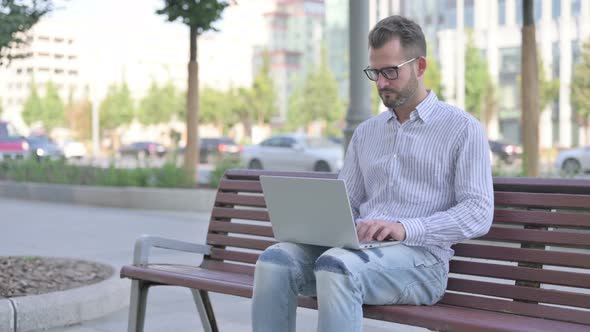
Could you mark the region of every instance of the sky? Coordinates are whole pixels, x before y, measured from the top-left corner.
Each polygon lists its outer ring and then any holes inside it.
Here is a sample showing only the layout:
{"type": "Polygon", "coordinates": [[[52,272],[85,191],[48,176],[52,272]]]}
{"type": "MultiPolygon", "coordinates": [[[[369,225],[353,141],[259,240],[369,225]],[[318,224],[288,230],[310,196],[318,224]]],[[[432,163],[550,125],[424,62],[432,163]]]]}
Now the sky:
{"type": "MultiPolygon", "coordinates": [[[[183,89],[186,84],[186,66],[188,59],[189,32],[186,26],[179,22],[167,22],[164,15],[158,15],[154,12],[162,6],[163,0],[55,0],[56,9],[44,19],[49,22],[55,22],[61,26],[66,26],[75,35],[82,56],[87,62],[83,67],[91,69],[86,73],[92,81],[102,82],[98,95],[104,95],[109,82],[125,77],[131,87],[142,91],[146,90],[152,78],[162,81],[167,76],[183,89]]],[[[204,85],[224,86],[245,84],[251,67],[252,45],[261,43],[262,33],[254,33],[244,34],[244,18],[252,18],[251,22],[247,23],[248,29],[261,30],[263,22],[260,18],[263,11],[259,5],[269,0],[245,0],[237,7],[230,7],[224,11],[222,18],[213,25],[221,31],[208,33],[205,38],[200,38],[199,47],[200,76],[204,85]],[[245,72],[237,82],[228,82],[215,68],[225,68],[233,65],[245,72]],[[235,53],[243,55],[236,58],[235,53]]]]}

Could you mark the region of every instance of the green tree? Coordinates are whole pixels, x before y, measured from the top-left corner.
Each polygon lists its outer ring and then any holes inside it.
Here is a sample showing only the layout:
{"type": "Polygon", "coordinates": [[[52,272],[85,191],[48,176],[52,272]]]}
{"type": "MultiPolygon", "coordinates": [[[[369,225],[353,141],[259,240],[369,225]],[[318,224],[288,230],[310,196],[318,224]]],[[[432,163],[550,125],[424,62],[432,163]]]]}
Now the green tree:
{"type": "Polygon", "coordinates": [[[236,122],[237,117],[233,110],[232,104],[234,101],[230,93],[231,92],[225,92],[207,87],[206,87],[200,91],[200,117],[203,122],[213,124],[226,135],[229,130],[236,122]]]}
{"type": "Polygon", "coordinates": [[[65,124],[65,108],[64,104],[59,95],[57,88],[53,82],[49,81],[46,86],[46,91],[45,96],[42,101],[43,113],[42,111],[40,119],[43,123],[45,129],[49,132],[54,128],[61,126],[65,124]]]}
{"type": "Polygon", "coordinates": [[[10,50],[26,43],[26,38],[24,33],[37,23],[41,17],[50,12],[53,8],[52,1],[48,0],[35,0],[31,1],[17,0],[0,0],[0,66],[9,63],[12,59],[25,57],[25,54],[13,54],[10,50]]]}
{"type": "Polygon", "coordinates": [[[426,88],[431,89],[434,91],[439,99],[443,99],[443,95],[444,89],[441,78],[441,73],[440,66],[436,58],[431,53],[430,49],[428,49],[427,60],[428,58],[428,65],[425,73],[424,80],[426,88]]]}
{"type": "Polygon", "coordinates": [[[475,45],[471,32],[468,37],[465,53],[465,110],[480,120],[485,117],[483,109],[487,91],[491,80],[488,69],[487,61],[483,58],[479,49],[475,45]]]}
{"type": "Polygon", "coordinates": [[[585,134],[586,140],[585,145],[590,145],[590,39],[583,44],[581,55],[581,60],[575,67],[572,85],[572,102],[578,118],[584,127],[586,135],[585,134]]]}
{"type": "Polygon", "coordinates": [[[253,84],[249,94],[246,94],[249,103],[253,112],[253,118],[259,126],[265,123],[268,123],[273,115],[277,114],[278,110],[277,107],[276,92],[274,84],[270,75],[270,57],[266,52],[263,56],[263,60],[262,65],[254,78],[253,84]]]}
{"type": "Polygon", "coordinates": [[[199,158],[198,141],[199,95],[198,97],[199,89],[197,53],[197,37],[208,30],[215,30],[212,24],[220,18],[223,11],[229,3],[215,0],[202,0],[198,1],[190,0],[164,0],[164,7],[155,12],[160,15],[165,15],[169,22],[179,21],[188,26],[190,31],[189,36],[190,40],[188,72],[187,111],[187,141],[184,162],[184,169],[187,177],[194,178],[197,168],[199,158]]]}
{"type": "Polygon", "coordinates": [[[35,82],[33,81],[31,85],[31,91],[24,104],[22,113],[21,115],[26,124],[30,126],[35,123],[38,122],[42,123],[44,129],[48,132],[55,128],[64,124],[65,116],[65,107],[59,95],[56,87],[52,82],[48,82],[46,86],[46,92],[43,98],[39,96],[35,82]]]}
{"type": "Polygon", "coordinates": [[[184,105],[181,94],[177,90],[172,81],[168,81],[163,87],[159,87],[155,81],[152,82],[145,97],[140,102],[137,115],[139,121],[145,125],[156,124],[168,122],[175,115],[179,115],[182,113],[184,105]]]}
{"type": "Polygon", "coordinates": [[[99,106],[99,122],[101,130],[112,133],[116,128],[130,123],[133,119],[135,115],[134,101],[127,85],[125,82],[121,85],[114,84],[110,86],[106,96],[99,106]]]}
{"type": "Polygon", "coordinates": [[[290,127],[297,127],[306,126],[314,121],[321,120],[325,121],[326,125],[326,130],[325,134],[332,135],[340,135],[341,131],[336,124],[337,121],[341,121],[344,117],[344,103],[340,100],[338,92],[338,84],[330,70],[327,64],[324,50],[322,56],[320,65],[315,67],[308,75],[304,83],[297,88],[289,100],[289,108],[287,120],[290,127]]]}
{"type": "Polygon", "coordinates": [[[42,102],[38,92],[36,84],[34,80],[32,80],[31,85],[31,89],[29,95],[25,101],[21,115],[25,123],[30,127],[35,121],[39,121],[40,114],[43,112],[42,106],[42,102]]]}
{"type": "Polygon", "coordinates": [[[558,98],[559,94],[560,83],[558,79],[547,79],[546,76],[544,64],[542,57],[538,54],[538,65],[539,85],[540,95],[539,104],[539,108],[541,112],[552,102],[558,98]]]}
{"type": "Polygon", "coordinates": [[[380,98],[378,90],[375,84],[372,84],[371,93],[371,97],[372,111],[373,115],[378,115],[381,111],[382,99],[380,98]]]}

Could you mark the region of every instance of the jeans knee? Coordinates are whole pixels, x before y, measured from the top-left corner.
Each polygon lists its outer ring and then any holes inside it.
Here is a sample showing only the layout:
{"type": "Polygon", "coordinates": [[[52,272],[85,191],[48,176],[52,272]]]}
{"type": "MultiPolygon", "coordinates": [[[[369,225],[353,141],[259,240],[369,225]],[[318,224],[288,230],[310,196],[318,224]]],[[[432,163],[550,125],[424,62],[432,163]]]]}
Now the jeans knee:
{"type": "Polygon", "coordinates": [[[294,266],[293,260],[291,256],[285,251],[280,247],[280,244],[274,245],[266,249],[259,257],[258,261],[288,267],[294,266]]]}
{"type": "Polygon", "coordinates": [[[347,267],[342,260],[336,257],[329,255],[321,255],[316,261],[315,265],[314,272],[324,271],[329,272],[345,275],[350,275],[351,273],[347,267]]]}

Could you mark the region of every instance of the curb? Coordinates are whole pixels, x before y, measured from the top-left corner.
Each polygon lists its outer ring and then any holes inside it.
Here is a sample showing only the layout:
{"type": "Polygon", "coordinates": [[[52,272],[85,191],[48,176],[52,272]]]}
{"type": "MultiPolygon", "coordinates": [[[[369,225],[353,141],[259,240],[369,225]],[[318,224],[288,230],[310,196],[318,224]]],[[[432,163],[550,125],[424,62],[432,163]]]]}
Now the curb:
{"type": "Polygon", "coordinates": [[[121,208],[182,211],[205,212],[211,211],[215,199],[216,189],[184,189],[162,188],[114,187],[84,186],[37,183],[26,182],[0,181],[0,197],[29,200],[33,200],[62,203],[121,208]]]}
{"type": "Polygon", "coordinates": [[[70,325],[98,318],[128,306],[129,302],[130,281],[119,279],[118,270],[115,266],[99,262],[112,268],[114,273],[110,278],[95,284],[67,290],[36,295],[0,300],[0,331],[6,331],[25,332],[70,325]],[[14,305],[15,312],[12,312],[11,300],[14,305]],[[5,309],[7,304],[10,309],[5,309]]]}

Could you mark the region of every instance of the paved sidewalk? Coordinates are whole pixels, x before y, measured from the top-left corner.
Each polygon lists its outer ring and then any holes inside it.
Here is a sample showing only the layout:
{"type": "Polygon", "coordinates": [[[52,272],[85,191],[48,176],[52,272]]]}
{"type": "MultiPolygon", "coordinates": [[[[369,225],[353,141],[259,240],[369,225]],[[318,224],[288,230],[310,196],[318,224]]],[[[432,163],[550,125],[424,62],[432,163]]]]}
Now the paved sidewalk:
{"type": "MultiPolygon", "coordinates": [[[[204,242],[210,213],[192,213],[104,208],[4,199],[0,199],[0,254],[5,255],[28,255],[73,257],[106,262],[119,267],[132,261],[133,241],[142,234],[152,234],[187,241],[204,242]]],[[[145,332],[168,331],[183,332],[202,330],[190,292],[186,289],[171,287],[154,287],[149,294],[145,332]]],[[[250,331],[250,300],[238,297],[215,294],[211,294],[213,304],[221,331],[250,331]]],[[[96,320],[84,322],[75,326],[47,330],[51,332],[109,332],[126,331],[127,321],[127,310],[123,309],[96,320]]],[[[424,329],[366,319],[364,331],[418,332],[424,329]]],[[[201,258],[186,254],[173,253],[157,249],[154,253],[154,261],[182,262],[194,264],[201,258]]],[[[312,331],[316,330],[317,314],[315,310],[299,309],[298,322],[298,331],[312,331]]],[[[128,297],[127,293],[121,295],[128,297]]]]}

